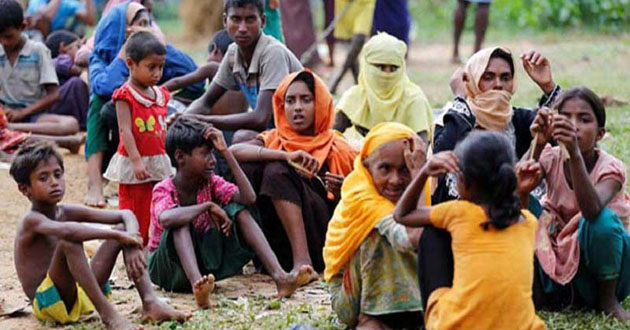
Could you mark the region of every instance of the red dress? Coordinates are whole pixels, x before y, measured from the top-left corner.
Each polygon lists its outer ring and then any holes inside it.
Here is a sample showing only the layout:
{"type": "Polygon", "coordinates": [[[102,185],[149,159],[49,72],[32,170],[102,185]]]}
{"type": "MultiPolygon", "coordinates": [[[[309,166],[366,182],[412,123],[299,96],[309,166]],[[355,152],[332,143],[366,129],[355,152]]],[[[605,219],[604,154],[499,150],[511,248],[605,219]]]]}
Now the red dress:
{"type": "Polygon", "coordinates": [[[138,221],[145,246],[148,241],[148,231],[150,220],[150,207],[153,187],[156,183],[165,179],[173,174],[171,164],[165,150],[167,104],[170,98],[168,90],[164,87],[152,87],[155,97],[150,98],[137,90],[127,82],[114,92],[112,99],[116,101],[125,101],[130,105],[132,133],[135,143],[150,177],[144,180],[137,180],[134,174],[134,166],[125,149],[122,136],[116,153],[110,162],[104,177],[110,180],[119,182],[119,209],[127,209],[132,210],[138,221]]]}

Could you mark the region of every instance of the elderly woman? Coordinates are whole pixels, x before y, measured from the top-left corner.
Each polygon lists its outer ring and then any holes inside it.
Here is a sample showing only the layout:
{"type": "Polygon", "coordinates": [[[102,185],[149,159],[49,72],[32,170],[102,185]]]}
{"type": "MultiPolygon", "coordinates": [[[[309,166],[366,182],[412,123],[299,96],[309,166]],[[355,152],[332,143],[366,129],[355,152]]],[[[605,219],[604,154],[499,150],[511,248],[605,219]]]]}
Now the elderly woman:
{"type": "MultiPolygon", "coordinates": [[[[101,109],[110,100],[114,90],[121,86],[128,79],[129,71],[124,60],[124,43],[129,34],[135,30],[149,27],[152,21],[146,8],[137,2],[127,1],[111,8],[98,24],[94,36],[94,49],[90,56],[89,65],[89,75],[91,91],[91,100],[87,118],[86,158],[88,159],[88,193],[85,200],[86,205],[101,207],[105,206],[102,190],[102,181],[101,174],[108,161],[108,156],[112,156],[118,141],[109,141],[108,135],[109,131],[101,115],[101,109]]],[[[168,44],[163,76],[159,85],[175,77],[195,71],[197,67],[193,60],[187,55],[168,44]]],[[[186,89],[198,97],[203,91],[203,82],[186,89]]]]}
{"type": "MultiPolygon", "coordinates": [[[[412,328],[422,327],[422,305],[416,274],[416,256],[415,249],[422,229],[409,229],[395,222],[392,217],[395,205],[415,173],[425,161],[424,144],[409,127],[398,123],[387,122],[374,126],[366,138],[360,153],[355,160],[354,169],[345,179],[342,189],[342,198],[329,224],[324,251],[324,259],[326,264],[325,277],[332,295],[332,307],[342,322],[351,327],[379,330],[382,326],[412,328]]],[[[425,197],[424,201],[427,205],[430,201],[425,197]]]]}
{"type": "Polygon", "coordinates": [[[368,41],[363,48],[360,61],[359,83],[345,92],[336,107],[335,129],[341,132],[346,132],[346,137],[352,137],[365,136],[370,129],[381,122],[389,121],[402,123],[408,126],[426,141],[431,139],[433,116],[430,105],[422,90],[410,80],[406,73],[405,57],[407,50],[405,43],[385,33],[379,33],[368,41]]]}
{"type": "Polygon", "coordinates": [[[236,159],[243,163],[242,167],[258,195],[257,204],[261,217],[264,232],[283,268],[297,270],[303,265],[312,265],[316,271],[322,271],[324,267],[322,252],[328,223],[338,200],[343,179],[352,169],[352,162],[356,153],[344,139],[332,131],[333,119],[332,97],[322,80],[307,69],[289,75],[280,84],[273,96],[274,118],[276,128],[262,133],[254,140],[234,145],[230,148],[236,159]]]}

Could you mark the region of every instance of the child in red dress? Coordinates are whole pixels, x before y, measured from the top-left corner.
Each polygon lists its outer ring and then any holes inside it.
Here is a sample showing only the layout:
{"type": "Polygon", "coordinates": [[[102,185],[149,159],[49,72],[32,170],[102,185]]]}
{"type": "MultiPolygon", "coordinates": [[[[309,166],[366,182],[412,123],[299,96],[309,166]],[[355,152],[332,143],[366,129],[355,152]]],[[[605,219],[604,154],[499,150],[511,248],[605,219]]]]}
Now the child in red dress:
{"type": "Polygon", "coordinates": [[[150,209],[153,186],[158,182],[172,175],[173,172],[170,161],[165,151],[165,145],[167,105],[170,95],[167,89],[155,86],[161,78],[166,57],[166,48],[151,32],[141,31],[130,36],[125,47],[125,60],[130,72],[129,80],[113,93],[113,99],[115,103],[120,135],[120,141],[117,152],[112,159],[104,175],[107,179],[119,182],[119,209],[130,209],[137,217],[144,245],[148,243],[148,230],[150,222],[150,209]]]}

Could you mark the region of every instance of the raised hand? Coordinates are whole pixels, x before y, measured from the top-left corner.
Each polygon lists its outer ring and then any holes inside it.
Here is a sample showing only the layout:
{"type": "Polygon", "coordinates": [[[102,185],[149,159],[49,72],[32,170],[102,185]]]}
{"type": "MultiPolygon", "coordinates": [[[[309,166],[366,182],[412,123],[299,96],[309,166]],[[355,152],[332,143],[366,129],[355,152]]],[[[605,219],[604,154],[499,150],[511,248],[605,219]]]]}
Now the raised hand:
{"type": "Polygon", "coordinates": [[[519,195],[524,195],[528,194],[538,186],[542,177],[542,169],[541,164],[533,160],[528,160],[526,161],[519,162],[515,165],[515,169],[517,178],[517,186],[516,190],[519,195]]]}
{"type": "Polygon", "coordinates": [[[426,162],[427,154],[426,156],[427,145],[421,138],[415,135],[408,139],[404,140],[405,147],[404,148],[404,159],[407,167],[413,178],[420,172],[423,166],[426,162]]]}
{"type": "Polygon", "coordinates": [[[579,147],[577,139],[577,130],[574,125],[566,116],[559,114],[554,114],[552,117],[552,136],[561,146],[564,145],[570,157],[571,156],[579,153],[579,147]]]}
{"type": "Polygon", "coordinates": [[[522,54],[520,57],[522,61],[523,67],[532,80],[547,94],[551,92],[555,87],[555,83],[553,81],[550,63],[547,58],[537,51],[532,50],[522,54]]]}
{"type": "Polygon", "coordinates": [[[216,149],[220,152],[223,152],[227,150],[227,145],[224,138],[222,131],[212,126],[208,126],[205,130],[203,134],[204,138],[211,141],[216,149]]]}
{"type": "Polygon", "coordinates": [[[535,143],[538,145],[542,145],[547,143],[551,139],[552,135],[551,123],[552,115],[551,111],[548,107],[543,107],[538,110],[535,118],[530,127],[530,131],[533,137],[537,139],[535,143]]]}
{"type": "Polygon", "coordinates": [[[426,175],[435,177],[443,175],[449,173],[456,173],[461,174],[458,163],[458,159],[454,152],[450,151],[444,151],[436,154],[429,158],[422,170],[426,175]]]}

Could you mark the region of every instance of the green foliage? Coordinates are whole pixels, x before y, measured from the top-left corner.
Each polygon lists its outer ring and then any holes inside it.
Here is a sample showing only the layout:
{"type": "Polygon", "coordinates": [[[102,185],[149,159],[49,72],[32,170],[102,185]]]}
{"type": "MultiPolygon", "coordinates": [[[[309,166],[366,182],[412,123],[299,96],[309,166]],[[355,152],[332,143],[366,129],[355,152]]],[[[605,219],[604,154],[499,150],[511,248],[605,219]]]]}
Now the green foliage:
{"type": "Polygon", "coordinates": [[[630,0],[601,0],[597,1],[591,0],[512,0],[508,1],[494,1],[492,5],[492,19],[500,24],[515,25],[521,27],[529,27],[537,29],[545,29],[549,27],[574,27],[591,26],[606,31],[615,31],[630,26],[630,0]]]}

